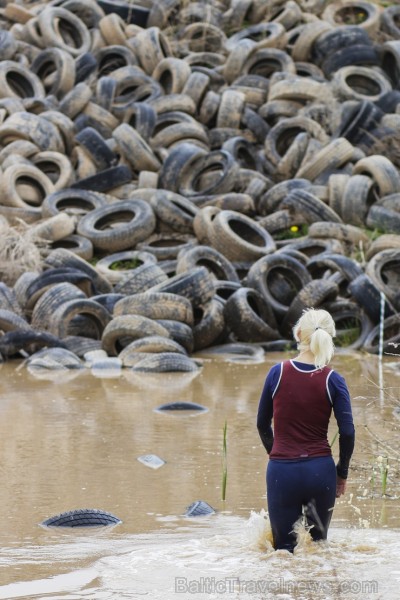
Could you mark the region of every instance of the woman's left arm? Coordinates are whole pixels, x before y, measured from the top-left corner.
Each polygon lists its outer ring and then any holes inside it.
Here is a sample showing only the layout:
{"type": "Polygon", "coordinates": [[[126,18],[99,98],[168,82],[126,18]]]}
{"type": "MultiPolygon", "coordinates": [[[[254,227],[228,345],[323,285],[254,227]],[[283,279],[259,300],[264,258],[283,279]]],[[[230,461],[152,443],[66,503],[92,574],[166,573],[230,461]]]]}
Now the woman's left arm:
{"type": "Polygon", "coordinates": [[[280,365],[276,365],[271,368],[265,381],[259,404],[257,419],[257,427],[262,442],[268,454],[271,452],[274,440],[272,427],[273,409],[273,391],[275,388],[279,379],[280,365]]]}

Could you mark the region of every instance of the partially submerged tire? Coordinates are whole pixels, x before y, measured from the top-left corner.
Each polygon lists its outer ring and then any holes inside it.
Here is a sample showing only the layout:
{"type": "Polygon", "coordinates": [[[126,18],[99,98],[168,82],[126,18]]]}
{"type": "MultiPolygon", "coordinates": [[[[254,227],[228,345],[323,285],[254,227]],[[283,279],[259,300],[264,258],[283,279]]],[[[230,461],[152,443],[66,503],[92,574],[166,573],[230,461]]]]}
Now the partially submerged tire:
{"type": "Polygon", "coordinates": [[[158,373],[159,372],[193,372],[198,371],[200,367],[195,361],[184,355],[171,352],[159,353],[148,356],[135,365],[132,370],[138,372],[158,373]]]}
{"type": "Polygon", "coordinates": [[[62,513],[49,518],[42,522],[41,525],[45,527],[67,527],[71,528],[80,527],[88,527],[111,526],[123,523],[119,518],[108,512],[96,509],[78,509],[62,513]]]}

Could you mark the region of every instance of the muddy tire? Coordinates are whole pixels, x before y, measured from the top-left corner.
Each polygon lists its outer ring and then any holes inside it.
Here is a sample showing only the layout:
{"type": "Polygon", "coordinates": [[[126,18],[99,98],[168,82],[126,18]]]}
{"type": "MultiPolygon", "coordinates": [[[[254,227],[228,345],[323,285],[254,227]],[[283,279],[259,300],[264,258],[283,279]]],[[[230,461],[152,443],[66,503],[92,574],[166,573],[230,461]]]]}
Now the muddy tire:
{"type": "Polygon", "coordinates": [[[355,350],[362,348],[368,335],[373,328],[373,324],[367,315],[356,303],[345,300],[339,300],[327,305],[327,311],[331,314],[334,321],[336,330],[335,343],[335,347],[343,347],[355,350]]]}
{"type": "Polygon", "coordinates": [[[252,261],[272,252],[275,248],[275,242],[268,232],[249,217],[233,211],[221,211],[215,217],[213,221],[213,226],[211,234],[211,243],[213,247],[224,255],[227,259],[235,262],[252,261]]]}
{"type": "Polygon", "coordinates": [[[50,251],[60,248],[63,248],[71,252],[86,261],[90,261],[93,257],[94,252],[92,243],[88,239],[78,235],[72,234],[50,244],[50,251]]]}
{"type": "MultiPolygon", "coordinates": [[[[349,285],[348,289],[351,295],[364,310],[374,324],[379,323],[381,308],[380,309],[381,302],[380,291],[379,289],[368,275],[362,274],[352,281],[349,285]]],[[[391,316],[393,312],[392,308],[385,301],[385,317],[391,316]]]]}
{"type": "Polygon", "coordinates": [[[168,277],[163,270],[158,264],[147,264],[136,268],[131,275],[127,276],[119,281],[114,287],[114,292],[126,295],[131,295],[143,292],[157,285],[167,281],[168,277]]]}
{"type": "Polygon", "coordinates": [[[170,336],[168,330],[158,323],[145,317],[130,315],[116,316],[110,321],[103,331],[102,340],[102,348],[111,356],[117,356],[123,348],[133,341],[140,338],[157,335],[169,338],[170,336]]]}
{"type": "Polygon", "coordinates": [[[77,287],[88,297],[92,295],[94,291],[92,280],[89,275],[77,269],[65,268],[56,268],[44,272],[33,280],[28,287],[26,291],[27,300],[25,307],[25,311],[31,311],[40,297],[49,289],[55,285],[62,283],[63,284],[67,283],[77,287]]]}
{"type": "Polygon", "coordinates": [[[138,339],[132,342],[120,352],[119,357],[124,367],[133,367],[141,360],[150,356],[148,355],[171,352],[179,354],[186,355],[186,350],[179,344],[175,341],[171,339],[159,336],[150,336],[138,339]]]}
{"type": "Polygon", "coordinates": [[[114,285],[125,279],[130,277],[138,267],[145,265],[155,265],[158,259],[152,254],[148,252],[142,252],[135,250],[118,253],[112,254],[98,260],[95,267],[98,272],[113,285],[114,285]]]}
{"type": "Polygon", "coordinates": [[[232,264],[223,254],[208,246],[197,246],[186,251],[181,251],[178,257],[176,272],[178,274],[189,272],[194,268],[200,266],[205,266],[209,271],[217,280],[221,280],[239,282],[238,276],[232,264]]]}
{"type": "Polygon", "coordinates": [[[205,305],[197,308],[195,315],[195,323],[193,327],[194,352],[212,345],[223,336],[224,332],[227,334],[227,329],[225,324],[224,309],[224,304],[214,297],[205,305]]]}
{"type": "Polygon", "coordinates": [[[47,196],[42,204],[42,211],[43,217],[48,217],[55,216],[61,212],[65,212],[71,216],[81,216],[90,212],[107,204],[106,198],[100,194],[86,190],[81,190],[69,188],[57,191],[47,196]]]}
{"type": "Polygon", "coordinates": [[[46,330],[62,339],[71,334],[71,329],[74,325],[73,320],[79,318],[79,323],[77,327],[77,335],[81,334],[85,335],[85,328],[90,335],[86,336],[96,339],[101,339],[103,331],[110,320],[111,316],[107,310],[101,305],[89,299],[74,299],[64,303],[56,309],[47,323],[46,330]]]}
{"type": "Polygon", "coordinates": [[[181,322],[191,326],[193,325],[193,316],[192,305],[188,299],[176,294],[144,292],[126,297],[117,302],[114,308],[114,316],[127,315],[138,315],[157,320],[173,320],[181,322]]]}
{"type": "Polygon", "coordinates": [[[191,302],[193,306],[198,306],[204,304],[214,296],[214,281],[205,266],[195,267],[190,273],[184,273],[173,277],[151,288],[151,292],[166,292],[180,295],[186,298],[191,302]]]}
{"type": "Polygon", "coordinates": [[[77,230],[78,234],[88,238],[92,242],[94,247],[99,249],[113,252],[117,252],[135,247],[138,242],[142,241],[152,234],[156,223],[154,214],[148,203],[140,200],[131,200],[129,201],[121,201],[92,211],[86,215],[80,220],[77,230]]]}
{"type": "Polygon", "coordinates": [[[400,264],[400,250],[391,249],[389,250],[384,250],[374,255],[370,260],[367,265],[365,273],[369,276],[374,283],[385,295],[392,302],[398,291],[398,283],[400,264]]]}
{"type": "Polygon", "coordinates": [[[17,330],[32,329],[26,319],[19,315],[15,314],[15,313],[5,309],[0,309],[0,331],[4,333],[11,331],[17,330]]]}
{"type": "Polygon", "coordinates": [[[151,253],[158,261],[171,260],[175,260],[180,252],[189,250],[198,245],[197,239],[193,236],[188,234],[170,233],[165,233],[163,234],[154,234],[142,242],[138,243],[136,246],[136,250],[151,253]]]}
{"type": "Polygon", "coordinates": [[[170,372],[194,372],[199,370],[199,365],[193,360],[179,353],[168,352],[164,353],[160,353],[151,355],[144,358],[135,365],[132,370],[136,372],[161,373],[170,372]]]}
{"type": "Polygon", "coordinates": [[[194,344],[193,334],[191,326],[179,321],[168,319],[158,319],[155,321],[167,330],[171,339],[172,339],[182,346],[186,351],[189,355],[193,352],[194,344]]]}
{"type": "Polygon", "coordinates": [[[280,318],[284,316],[295,297],[301,290],[306,285],[311,281],[311,277],[304,265],[300,262],[291,256],[283,253],[269,255],[258,260],[250,269],[246,281],[248,286],[258,291],[276,315],[280,318]]]}
{"type": "Polygon", "coordinates": [[[174,231],[185,234],[193,233],[193,220],[200,209],[188,199],[172,192],[165,191],[157,193],[150,201],[150,204],[153,209],[155,214],[160,222],[167,225],[174,231]]]}
{"type": "Polygon", "coordinates": [[[66,348],[65,344],[57,337],[46,332],[24,329],[26,330],[18,330],[9,332],[0,337],[0,354],[6,357],[11,357],[16,355],[22,350],[31,354],[43,347],[59,347],[66,348]]]}
{"type": "Polygon", "coordinates": [[[275,340],[279,338],[277,330],[275,318],[271,309],[265,302],[262,296],[254,289],[242,287],[236,292],[230,296],[225,305],[224,310],[224,315],[226,323],[238,341],[251,342],[258,342],[275,340]]]}

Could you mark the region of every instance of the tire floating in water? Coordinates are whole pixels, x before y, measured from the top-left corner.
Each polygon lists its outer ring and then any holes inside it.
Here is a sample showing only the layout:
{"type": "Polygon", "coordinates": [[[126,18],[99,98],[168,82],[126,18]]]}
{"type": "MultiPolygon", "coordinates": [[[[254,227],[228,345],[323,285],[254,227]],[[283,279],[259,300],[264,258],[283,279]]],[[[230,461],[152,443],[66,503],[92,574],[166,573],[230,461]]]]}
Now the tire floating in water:
{"type": "Polygon", "coordinates": [[[76,509],[71,511],[65,512],[49,518],[42,522],[41,525],[45,527],[66,527],[70,528],[81,527],[103,527],[116,525],[122,523],[122,522],[119,518],[108,512],[97,509],[76,509]]]}

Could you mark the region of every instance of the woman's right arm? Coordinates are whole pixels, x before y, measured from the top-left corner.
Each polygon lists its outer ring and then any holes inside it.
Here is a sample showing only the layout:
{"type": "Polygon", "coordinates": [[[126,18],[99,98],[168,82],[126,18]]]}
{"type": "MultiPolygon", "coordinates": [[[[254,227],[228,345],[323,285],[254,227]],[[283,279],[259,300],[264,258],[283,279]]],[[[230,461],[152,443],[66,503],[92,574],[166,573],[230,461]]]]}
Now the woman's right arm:
{"type": "Polygon", "coordinates": [[[335,372],[330,379],[330,390],[332,385],[332,395],[333,409],[339,430],[339,460],[336,467],[338,478],[343,481],[347,479],[350,460],[354,449],[355,437],[355,431],[353,421],[350,396],[345,380],[342,376],[335,372]]]}

